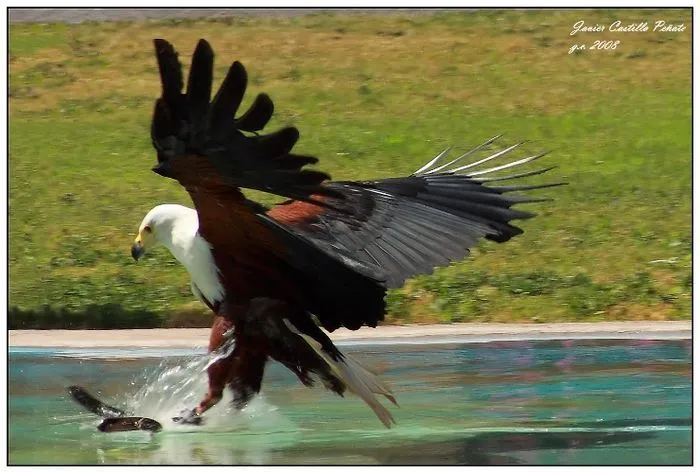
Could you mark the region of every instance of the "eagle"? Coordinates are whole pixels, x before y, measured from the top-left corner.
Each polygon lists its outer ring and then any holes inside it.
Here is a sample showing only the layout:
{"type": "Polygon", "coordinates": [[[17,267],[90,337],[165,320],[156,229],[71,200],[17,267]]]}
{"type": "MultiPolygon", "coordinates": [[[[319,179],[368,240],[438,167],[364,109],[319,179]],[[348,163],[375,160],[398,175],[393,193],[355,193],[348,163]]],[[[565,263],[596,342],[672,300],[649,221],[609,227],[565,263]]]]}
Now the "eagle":
{"type": "Polygon", "coordinates": [[[375,327],[385,319],[387,289],[402,287],[406,279],[465,258],[481,239],[502,243],[523,232],[510,221],[534,217],[533,213],[511,207],[516,204],[545,201],[520,192],[555,186],[560,184],[526,184],[507,182],[549,171],[552,167],[500,176],[491,173],[527,164],[545,153],[478,170],[474,168],[511,152],[522,143],[512,145],[475,162],[465,163],[465,159],[495,142],[499,136],[448,162],[448,148],[411,175],[367,181],[332,181],[327,173],[306,166],[316,164],[318,158],[292,152],[300,133],[290,126],[268,134],[261,133],[273,115],[274,105],[268,94],[259,93],[245,113],[237,114],[247,87],[247,72],[240,62],[234,61],[212,99],[214,53],[208,41],[200,39],[193,54],[186,85],[177,52],[166,39],[153,40],[162,86],[161,97],[156,99],[150,133],[157,156],[156,174],[178,181],[190,195],[195,209],[173,204],[158,205],[145,215],[130,251],[137,261],[149,247],[163,244],[190,274],[192,293],[214,313],[207,350],[217,355],[207,369],[208,389],[199,404],[172,419],[179,423],[200,424],[206,411],[220,401],[225,389],[231,389],[235,409],[242,409],[260,391],[266,364],[274,359],[293,372],[306,387],[320,380],[326,388],[342,396],[348,391],[362,398],[387,428],[394,422],[391,412],[377,399],[383,397],[396,404],[392,391],[377,374],[337,348],[327,334],[340,327],[355,331],[364,326],[375,327]],[[241,189],[259,190],[285,199],[283,203],[268,207],[247,198],[241,189]]]}

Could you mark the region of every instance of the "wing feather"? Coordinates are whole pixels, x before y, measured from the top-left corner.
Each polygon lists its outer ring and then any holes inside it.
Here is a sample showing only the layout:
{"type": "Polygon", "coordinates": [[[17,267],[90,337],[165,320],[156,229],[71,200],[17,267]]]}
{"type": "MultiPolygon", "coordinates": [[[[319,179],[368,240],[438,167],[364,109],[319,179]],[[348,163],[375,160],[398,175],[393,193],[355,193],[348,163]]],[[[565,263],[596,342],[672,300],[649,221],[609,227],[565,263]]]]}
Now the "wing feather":
{"type": "MultiPolygon", "coordinates": [[[[513,208],[517,204],[537,202],[549,200],[510,192],[541,189],[561,184],[546,184],[493,187],[486,185],[484,179],[499,179],[481,176],[526,164],[543,155],[515,160],[480,171],[479,166],[506,155],[519,148],[520,144],[507,147],[484,158],[476,157],[474,163],[462,164],[465,157],[485,149],[500,137],[494,137],[466,154],[445,164],[439,162],[447,156],[449,149],[439,155],[411,176],[364,182],[335,182],[327,184],[345,195],[344,206],[345,212],[338,212],[332,209],[315,207],[301,212],[294,212],[295,203],[278,206],[267,213],[313,242],[319,242],[347,252],[353,258],[384,270],[386,287],[399,287],[409,277],[419,274],[430,274],[435,266],[443,266],[462,259],[484,238],[502,243],[523,232],[511,221],[531,218],[535,213],[513,208]]],[[[539,174],[547,170],[521,173],[522,177],[539,174]]]]}
{"type": "Polygon", "coordinates": [[[262,130],[267,124],[271,118],[274,112],[274,105],[268,94],[259,94],[256,98],[251,106],[245,113],[235,120],[237,128],[243,131],[254,132],[262,130]]]}
{"type": "MultiPolygon", "coordinates": [[[[236,115],[243,99],[248,82],[245,67],[238,60],[232,63],[221,85],[211,101],[214,52],[207,41],[200,40],[193,54],[188,80],[186,93],[182,93],[183,85],[182,68],[172,44],[157,38],[154,42],[162,84],[162,95],[156,102],[151,129],[152,141],[158,153],[158,165],[154,170],[163,176],[175,179],[188,189],[217,193],[223,188],[247,188],[259,190],[290,198],[323,204],[323,196],[343,197],[322,184],[329,179],[328,173],[302,168],[317,161],[314,157],[290,154],[299,137],[298,129],[289,126],[268,135],[249,136],[243,132],[258,132],[269,122],[275,107],[267,95],[260,93],[247,112],[237,119],[236,115]],[[201,159],[206,160],[208,164],[203,166],[201,159]]],[[[236,194],[236,204],[245,205],[241,193],[225,192],[229,196],[236,194]]]]}

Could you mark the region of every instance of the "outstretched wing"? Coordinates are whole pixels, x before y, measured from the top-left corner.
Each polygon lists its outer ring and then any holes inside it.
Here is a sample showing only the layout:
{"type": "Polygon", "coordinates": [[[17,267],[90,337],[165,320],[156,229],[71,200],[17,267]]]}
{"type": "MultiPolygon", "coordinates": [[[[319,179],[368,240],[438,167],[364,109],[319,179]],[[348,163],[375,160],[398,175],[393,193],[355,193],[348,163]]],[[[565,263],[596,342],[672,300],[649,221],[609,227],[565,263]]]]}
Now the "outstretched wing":
{"type": "Polygon", "coordinates": [[[478,166],[504,156],[518,148],[520,144],[513,145],[467,164],[462,164],[465,159],[487,148],[500,137],[495,137],[450,162],[446,162],[448,149],[410,176],[365,182],[332,182],[326,185],[344,195],[343,213],[331,208],[321,208],[301,202],[290,202],[271,209],[267,214],[314,244],[331,249],[369,267],[382,269],[387,287],[400,287],[406,279],[415,275],[431,273],[436,266],[444,266],[464,258],[482,238],[503,242],[523,232],[511,220],[532,218],[535,214],[511,207],[515,204],[549,200],[512,193],[555,186],[560,184],[489,186],[489,182],[512,180],[546,172],[548,168],[511,175],[494,176],[492,173],[526,164],[545,155],[539,154],[483,169],[478,166]]]}
{"type": "Polygon", "coordinates": [[[232,64],[217,93],[211,98],[214,54],[208,42],[200,39],[194,53],[185,91],[181,64],[172,45],[165,40],[155,39],[155,47],[162,85],[162,96],[156,101],[151,130],[152,141],[158,156],[158,164],[153,170],[161,175],[178,180],[192,196],[200,218],[200,230],[205,234],[212,231],[210,223],[214,220],[228,220],[233,218],[242,232],[246,225],[255,225],[254,208],[245,199],[239,188],[255,189],[303,201],[313,201],[324,196],[337,196],[335,192],[322,185],[329,175],[316,170],[302,169],[305,165],[316,163],[317,158],[290,153],[299,136],[297,129],[291,126],[266,135],[252,134],[263,128],[271,118],[274,108],[271,99],[265,94],[259,94],[248,111],[235,118],[247,85],[247,75],[243,66],[237,61],[232,64]]]}

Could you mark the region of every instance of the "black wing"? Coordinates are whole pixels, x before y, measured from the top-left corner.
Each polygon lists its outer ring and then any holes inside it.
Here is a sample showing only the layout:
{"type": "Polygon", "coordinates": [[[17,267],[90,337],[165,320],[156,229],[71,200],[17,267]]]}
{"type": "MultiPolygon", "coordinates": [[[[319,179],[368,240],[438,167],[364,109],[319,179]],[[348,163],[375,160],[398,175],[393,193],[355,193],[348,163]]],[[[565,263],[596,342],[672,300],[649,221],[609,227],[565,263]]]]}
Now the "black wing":
{"type": "Polygon", "coordinates": [[[176,179],[190,190],[203,187],[212,190],[212,182],[234,188],[241,187],[259,190],[295,199],[313,201],[312,196],[339,196],[321,184],[330,176],[317,170],[302,169],[305,165],[317,163],[317,158],[290,153],[300,135],[295,127],[288,127],[266,135],[254,135],[243,133],[260,131],[268,122],[274,110],[273,103],[267,95],[260,94],[247,112],[235,118],[247,87],[247,74],[242,64],[237,61],[232,64],[218,91],[211,100],[214,52],[208,42],[200,39],[194,53],[188,79],[186,93],[181,93],[184,86],[181,65],[173,46],[165,40],[155,39],[155,47],[162,83],[162,96],[156,101],[151,130],[152,142],[158,154],[158,164],[153,170],[163,176],[176,179]],[[212,166],[205,169],[201,159],[212,166]]]}
{"type": "Polygon", "coordinates": [[[302,215],[295,209],[303,205],[295,202],[280,205],[267,213],[319,247],[348,258],[377,280],[384,280],[387,287],[400,287],[407,278],[419,274],[431,273],[436,266],[444,266],[464,258],[482,238],[498,242],[504,242],[521,233],[522,229],[513,224],[512,220],[532,218],[534,213],[512,208],[516,204],[550,200],[512,193],[561,185],[560,183],[527,185],[491,186],[486,183],[511,180],[544,173],[553,168],[548,168],[498,177],[491,173],[526,164],[545,155],[535,155],[489,168],[477,170],[480,165],[508,154],[520,145],[514,145],[469,164],[462,165],[463,160],[493,143],[499,137],[495,137],[457,159],[444,163],[447,150],[410,176],[363,182],[333,182],[327,185],[344,195],[343,213],[330,208],[302,215]]]}

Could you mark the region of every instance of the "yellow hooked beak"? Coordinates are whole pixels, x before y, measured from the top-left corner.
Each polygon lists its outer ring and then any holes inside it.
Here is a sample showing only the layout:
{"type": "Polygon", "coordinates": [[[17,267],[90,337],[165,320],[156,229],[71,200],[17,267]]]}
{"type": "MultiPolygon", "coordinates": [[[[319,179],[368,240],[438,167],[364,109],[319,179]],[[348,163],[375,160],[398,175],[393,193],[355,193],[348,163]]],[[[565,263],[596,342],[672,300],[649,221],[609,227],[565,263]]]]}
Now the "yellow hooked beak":
{"type": "Polygon", "coordinates": [[[151,234],[150,229],[144,229],[138,233],[131,247],[131,254],[133,258],[137,261],[145,252],[147,243],[152,238],[151,234]]]}

